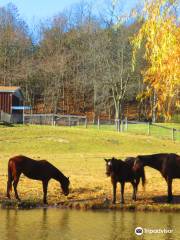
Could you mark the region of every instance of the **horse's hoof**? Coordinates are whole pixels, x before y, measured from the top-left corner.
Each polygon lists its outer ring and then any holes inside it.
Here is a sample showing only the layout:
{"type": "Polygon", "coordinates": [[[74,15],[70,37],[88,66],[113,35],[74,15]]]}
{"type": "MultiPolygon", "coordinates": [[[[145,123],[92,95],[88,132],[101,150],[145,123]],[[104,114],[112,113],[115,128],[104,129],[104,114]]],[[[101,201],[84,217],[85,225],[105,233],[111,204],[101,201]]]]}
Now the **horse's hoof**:
{"type": "Polygon", "coordinates": [[[124,200],[119,202],[122,204],[124,204],[124,200]]]}
{"type": "Polygon", "coordinates": [[[116,201],[112,201],[112,204],[116,204],[116,201]]]}

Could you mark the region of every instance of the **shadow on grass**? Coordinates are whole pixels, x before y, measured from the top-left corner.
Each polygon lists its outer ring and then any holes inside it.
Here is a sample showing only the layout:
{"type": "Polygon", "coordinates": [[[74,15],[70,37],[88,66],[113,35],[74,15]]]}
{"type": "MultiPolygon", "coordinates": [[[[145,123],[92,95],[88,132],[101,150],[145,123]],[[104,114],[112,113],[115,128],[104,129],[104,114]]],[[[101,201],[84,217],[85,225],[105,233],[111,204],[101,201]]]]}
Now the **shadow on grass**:
{"type": "Polygon", "coordinates": [[[98,187],[92,188],[85,188],[79,187],[81,188],[76,188],[71,191],[71,194],[79,194],[94,193],[99,192],[99,190],[103,189],[98,187]]]}
{"type": "Polygon", "coordinates": [[[11,123],[5,122],[1,122],[3,123],[0,123],[1,126],[8,127],[16,127],[11,123]]]}
{"type": "MultiPolygon", "coordinates": [[[[156,196],[151,199],[156,203],[167,204],[167,196],[156,196]]],[[[173,196],[173,201],[169,204],[180,204],[180,195],[175,195],[177,196],[173,196]]]]}
{"type": "Polygon", "coordinates": [[[13,199],[12,200],[10,199],[4,199],[6,200],[1,200],[1,208],[4,209],[30,209],[42,207],[43,205],[40,201],[31,199],[29,200],[18,201],[13,199]]]}
{"type": "Polygon", "coordinates": [[[104,196],[100,197],[88,197],[90,198],[86,197],[88,198],[78,199],[71,199],[71,198],[67,200],[71,203],[76,202],[76,203],[79,202],[83,202],[81,203],[89,201],[94,201],[98,200],[99,201],[104,199],[104,196]]]}

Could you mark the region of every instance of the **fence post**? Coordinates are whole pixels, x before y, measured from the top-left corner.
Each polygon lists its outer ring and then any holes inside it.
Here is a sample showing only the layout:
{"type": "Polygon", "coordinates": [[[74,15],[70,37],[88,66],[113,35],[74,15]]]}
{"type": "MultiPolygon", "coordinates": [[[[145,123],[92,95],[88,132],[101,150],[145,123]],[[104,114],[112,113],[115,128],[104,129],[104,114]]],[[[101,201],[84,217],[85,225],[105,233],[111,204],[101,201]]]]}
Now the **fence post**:
{"type": "Polygon", "coordinates": [[[150,135],[150,122],[148,122],[148,135],[150,135]]]}
{"type": "Polygon", "coordinates": [[[126,116],[125,121],[125,130],[128,131],[128,121],[126,116]]]}
{"type": "Polygon", "coordinates": [[[23,109],[23,125],[25,123],[25,119],[24,112],[24,107],[23,109]]]}
{"type": "Polygon", "coordinates": [[[85,119],[85,128],[87,128],[87,116],[85,119]]]}
{"type": "Polygon", "coordinates": [[[53,127],[54,123],[54,115],[52,115],[52,119],[51,124],[53,127]]]}
{"type": "Polygon", "coordinates": [[[53,119],[53,126],[56,126],[56,119],[54,114],[53,119]]]}
{"type": "Polygon", "coordinates": [[[175,139],[175,130],[177,129],[173,128],[172,129],[172,141],[176,140],[175,139]]]}
{"type": "Polygon", "coordinates": [[[69,127],[71,127],[71,117],[69,115],[69,127]]]}
{"type": "Polygon", "coordinates": [[[98,129],[100,129],[100,118],[98,116],[98,129]]]}
{"type": "Polygon", "coordinates": [[[117,123],[117,131],[120,132],[120,119],[116,119],[117,123]]]}
{"type": "Polygon", "coordinates": [[[123,120],[121,120],[120,127],[120,131],[123,132],[123,120]]]}
{"type": "Polygon", "coordinates": [[[29,120],[30,124],[32,124],[33,121],[32,116],[32,109],[31,107],[30,114],[30,122],[29,120]]]}

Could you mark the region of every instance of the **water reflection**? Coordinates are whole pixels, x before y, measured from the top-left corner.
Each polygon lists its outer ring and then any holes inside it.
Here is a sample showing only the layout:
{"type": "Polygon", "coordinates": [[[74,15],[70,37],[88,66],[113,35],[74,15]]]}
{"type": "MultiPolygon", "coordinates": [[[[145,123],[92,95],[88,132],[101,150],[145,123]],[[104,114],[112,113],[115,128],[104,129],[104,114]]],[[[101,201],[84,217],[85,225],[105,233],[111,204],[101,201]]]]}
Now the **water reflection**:
{"type": "Polygon", "coordinates": [[[41,236],[40,236],[42,240],[46,240],[48,237],[47,221],[48,218],[47,209],[43,209],[42,212],[42,222],[40,232],[41,232],[41,236]]]}
{"type": "Polygon", "coordinates": [[[180,225],[180,215],[175,213],[155,213],[108,211],[96,212],[88,211],[88,212],[68,210],[52,209],[39,209],[35,210],[0,210],[0,225],[1,229],[0,234],[0,240],[22,240],[26,239],[35,240],[94,240],[128,240],[145,239],[143,240],[156,239],[161,240],[180,239],[180,232],[178,228],[180,225]],[[159,229],[174,229],[173,233],[169,234],[146,234],[139,237],[135,235],[134,230],[138,225],[144,228],[159,229]]]}
{"type": "Polygon", "coordinates": [[[6,220],[4,224],[6,225],[5,227],[6,231],[6,235],[5,239],[10,239],[19,240],[18,236],[17,235],[17,231],[16,229],[17,225],[13,223],[16,223],[18,221],[17,218],[17,211],[15,211],[14,210],[13,215],[10,210],[7,210],[5,211],[6,215],[6,220]],[[10,229],[10,231],[7,231],[7,229],[10,229]]]}
{"type": "Polygon", "coordinates": [[[176,229],[174,227],[175,226],[173,222],[174,217],[173,216],[172,214],[168,214],[167,218],[167,222],[166,229],[172,229],[173,228],[173,232],[169,234],[165,234],[165,238],[163,239],[167,240],[176,239],[173,237],[175,237],[173,233],[174,231],[175,233],[176,229]]]}

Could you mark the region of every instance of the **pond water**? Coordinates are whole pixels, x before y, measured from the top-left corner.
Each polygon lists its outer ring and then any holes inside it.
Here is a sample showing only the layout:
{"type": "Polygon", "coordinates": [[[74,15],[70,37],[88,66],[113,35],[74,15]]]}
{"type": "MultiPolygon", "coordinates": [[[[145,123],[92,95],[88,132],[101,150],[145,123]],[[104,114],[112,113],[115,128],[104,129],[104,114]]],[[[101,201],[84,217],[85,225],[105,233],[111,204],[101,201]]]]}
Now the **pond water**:
{"type": "Polygon", "coordinates": [[[176,240],[180,239],[180,214],[176,213],[166,213],[132,212],[110,211],[82,211],[72,210],[50,209],[38,209],[34,210],[0,210],[0,240],[120,240],[143,239],[159,239],[157,240],[165,239],[169,240],[171,239],[176,240]],[[159,234],[151,233],[145,233],[138,237],[134,232],[136,227],[142,227],[144,231],[150,229],[172,230],[172,233],[157,233],[159,234]]]}

